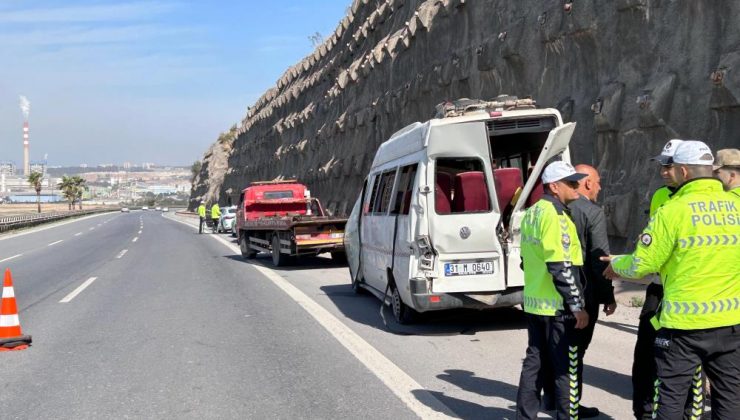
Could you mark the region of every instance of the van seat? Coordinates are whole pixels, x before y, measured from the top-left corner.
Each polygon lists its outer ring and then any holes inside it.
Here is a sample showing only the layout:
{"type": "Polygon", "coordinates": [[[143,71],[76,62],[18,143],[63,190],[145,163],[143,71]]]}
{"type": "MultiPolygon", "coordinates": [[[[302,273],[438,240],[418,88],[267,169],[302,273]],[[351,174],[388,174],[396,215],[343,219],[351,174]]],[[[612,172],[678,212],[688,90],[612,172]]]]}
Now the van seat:
{"type": "Polygon", "coordinates": [[[436,172],[435,201],[435,209],[437,214],[451,214],[451,196],[452,178],[451,174],[444,172],[436,172]]]}
{"type": "MultiPolygon", "coordinates": [[[[544,189],[542,181],[540,175],[537,179],[532,190],[527,199],[525,208],[530,207],[540,200],[544,194],[544,189]]],[[[533,168],[529,168],[528,174],[531,176],[533,168]]]]}
{"type": "Polygon", "coordinates": [[[493,171],[494,175],[494,180],[499,208],[500,212],[503,214],[511,210],[512,205],[511,201],[519,189],[524,187],[522,171],[520,168],[498,168],[493,171]]]}
{"type": "Polygon", "coordinates": [[[466,172],[458,173],[455,178],[455,196],[452,204],[454,212],[478,212],[490,210],[490,202],[483,171],[470,171],[466,172]]]}

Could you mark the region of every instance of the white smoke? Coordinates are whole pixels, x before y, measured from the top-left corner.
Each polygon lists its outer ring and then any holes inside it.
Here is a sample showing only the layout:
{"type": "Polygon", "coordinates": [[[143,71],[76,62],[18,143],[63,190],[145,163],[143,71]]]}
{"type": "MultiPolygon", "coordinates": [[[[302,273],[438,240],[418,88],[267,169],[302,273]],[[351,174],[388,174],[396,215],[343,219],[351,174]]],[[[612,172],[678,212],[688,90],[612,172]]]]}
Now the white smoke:
{"type": "Polygon", "coordinates": [[[30,111],[30,102],[25,96],[21,95],[20,98],[20,107],[23,113],[25,119],[28,119],[30,111]]]}

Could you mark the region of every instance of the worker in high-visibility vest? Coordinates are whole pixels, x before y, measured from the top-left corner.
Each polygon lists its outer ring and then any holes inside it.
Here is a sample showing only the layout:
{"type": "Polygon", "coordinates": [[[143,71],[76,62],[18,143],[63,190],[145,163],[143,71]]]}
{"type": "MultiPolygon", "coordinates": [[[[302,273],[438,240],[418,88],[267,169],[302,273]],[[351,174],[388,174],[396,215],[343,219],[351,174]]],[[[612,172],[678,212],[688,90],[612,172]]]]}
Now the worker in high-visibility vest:
{"type": "MultiPolygon", "coordinates": [[[[650,419],[652,414],[654,395],[654,385],[656,378],[656,368],[653,347],[656,335],[656,331],[651,321],[656,314],[663,296],[663,287],[658,276],[654,276],[653,281],[647,286],[639,320],[632,370],[632,408],[636,419],[650,419]]],[[[659,208],[669,201],[675,192],[679,184],[672,163],[672,159],[676,149],[683,141],[678,139],[672,139],[665,144],[660,154],[650,159],[660,164],[660,175],[663,180],[664,185],[653,193],[650,204],[649,217],[652,218],[659,208]]]]}
{"type": "Polygon", "coordinates": [[[725,190],[740,197],[740,149],[724,149],[717,152],[717,155],[713,166],[715,176],[723,183],[725,190]]]}
{"type": "Polygon", "coordinates": [[[211,210],[211,217],[213,224],[213,231],[216,232],[218,228],[219,221],[220,215],[221,217],[221,212],[219,204],[217,202],[212,205],[211,210]]]}
{"type": "Polygon", "coordinates": [[[577,330],[587,326],[588,320],[578,268],[583,262],[581,247],[576,228],[569,216],[567,204],[579,198],[578,181],[587,175],[577,173],[571,165],[562,161],[555,161],[545,168],[542,177],[546,195],[527,210],[521,224],[521,251],[525,282],[523,294],[523,306],[528,325],[528,346],[522,368],[517,397],[517,419],[536,419],[540,406],[542,388],[551,373],[554,377],[554,396],[558,419],[579,418],[578,373],[579,355],[577,330]]]}
{"type": "MultiPolygon", "coordinates": [[[[655,340],[655,354],[657,369],[653,418],[666,420],[683,418],[685,405],[696,371],[703,368],[712,385],[712,419],[736,419],[740,409],[740,266],[740,198],[724,191],[721,183],[712,177],[714,159],[708,146],[698,141],[685,141],[676,148],[672,161],[680,185],[672,198],[658,210],[641,235],[635,251],[629,255],[604,257],[612,262],[605,272],[606,277],[637,279],[658,271],[664,286],[664,296],[661,303],[657,336],[655,340]]],[[[700,400],[691,416],[701,417],[700,400]]]]}
{"type": "Polygon", "coordinates": [[[203,226],[205,222],[206,218],[206,207],[204,201],[201,200],[199,206],[197,210],[199,217],[199,234],[202,234],[203,226]]]}

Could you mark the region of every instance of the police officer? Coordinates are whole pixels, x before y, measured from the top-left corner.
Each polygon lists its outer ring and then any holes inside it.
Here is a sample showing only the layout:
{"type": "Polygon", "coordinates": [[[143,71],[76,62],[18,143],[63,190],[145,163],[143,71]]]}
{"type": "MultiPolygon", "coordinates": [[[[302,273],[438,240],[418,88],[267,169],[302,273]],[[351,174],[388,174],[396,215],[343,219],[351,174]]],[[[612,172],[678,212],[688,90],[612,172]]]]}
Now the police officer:
{"type": "Polygon", "coordinates": [[[213,232],[216,232],[218,228],[219,219],[221,215],[220,207],[218,203],[216,201],[211,208],[211,217],[213,224],[213,232]]]}
{"type": "MultiPolygon", "coordinates": [[[[637,419],[651,419],[654,395],[654,384],[656,377],[656,368],[653,347],[656,332],[651,321],[656,314],[659,304],[663,297],[663,288],[657,275],[647,287],[641,312],[639,317],[638,332],[634,352],[632,371],[633,397],[633,413],[637,419]]],[[[676,149],[684,141],[677,139],[672,139],[666,143],[659,155],[652,158],[651,161],[656,161],[660,166],[660,174],[665,185],[655,191],[651,199],[649,215],[651,219],[659,208],[668,202],[678,187],[678,182],[672,161],[676,149]]]]}
{"type": "Polygon", "coordinates": [[[206,208],[205,204],[203,200],[201,200],[199,206],[197,210],[199,217],[200,221],[199,222],[199,234],[202,234],[203,226],[205,222],[206,214],[206,208]]]}
{"type": "Polygon", "coordinates": [[[713,166],[715,176],[723,183],[725,190],[730,192],[740,197],[740,149],[724,149],[719,151],[718,152],[713,166]]]}
{"type": "Polygon", "coordinates": [[[528,325],[528,346],[522,368],[517,398],[517,419],[536,419],[540,406],[541,392],[549,370],[554,374],[556,414],[556,419],[577,419],[579,406],[578,381],[578,350],[576,330],[584,328],[588,323],[578,269],[582,262],[581,248],[576,229],[570,218],[566,205],[579,197],[577,190],[579,181],[584,175],[578,174],[570,164],[557,160],[546,167],[542,176],[546,194],[533,206],[527,210],[521,224],[521,251],[525,280],[523,305],[528,325]]]}
{"type": "MultiPolygon", "coordinates": [[[[582,399],[583,367],[583,360],[586,351],[592,340],[595,326],[599,316],[599,307],[603,303],[603,311],[608,316],[615,312],[617,305],[615,300],[612,281],[603,277],[603,272],[607,265],[599,258],[610,254],[606,225],[606,220],[603,209],[595,203],[601,189],[600,176],[597,170],[590,165],[580,164],[575,167],[576,171],[586,176],[579,182],[578,192],[579,198],[568,204],[572,219],[576,227],[581,246],[583,257],[583,264],[581,272],[581,281],[584,288],[585,309],[589,316],[589,324],[581,331],[579,345],[579,394],[582,399]]],[[[599,410],[594,407],[587,407],[581,404],[578,417],[585,418],[595,417],[599,415],[599,410]]]]}
{"type": "MultiPolygon", "coordinates": [[[[724,191],[720,182],[712,177],[713,158],[709,148],[700,141],[685,141],[676,148],[672,161],[680,185],[672,199],[657,211],[640,237],[636,250],[630,255],[612,257],[610,266],[605,272],[605,276],[637,279],[659,270],[664,288],[664,296],[660,305],[659,329],[654,343],[658,378],[656,382],[653,419],[682,419],[685,405],[697,369],[704,369],[712,384],[712,419],[734,419],[740,412],[740,268],[740,199],[724,191]]],[[[693,415],[698,416],[701,411],[698,405],[693,415]]],[[[701,400],[701,394],[696,394],[695,399],[701,400]]]]}

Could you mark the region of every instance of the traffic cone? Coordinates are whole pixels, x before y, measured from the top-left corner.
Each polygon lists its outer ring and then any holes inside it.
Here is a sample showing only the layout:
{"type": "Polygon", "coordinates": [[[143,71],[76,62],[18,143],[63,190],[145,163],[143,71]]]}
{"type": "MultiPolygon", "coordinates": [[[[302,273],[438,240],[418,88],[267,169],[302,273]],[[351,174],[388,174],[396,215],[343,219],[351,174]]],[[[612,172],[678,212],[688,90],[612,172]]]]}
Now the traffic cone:
{"type": "Polygon", "coordinates": [[[21,350],[28,348],[32,340],[31,336],[22,335],[18,314],[11,274],[10,270],[6,269],[2,294],[2,302],[0,306],[0,351],[21,350]]]}

